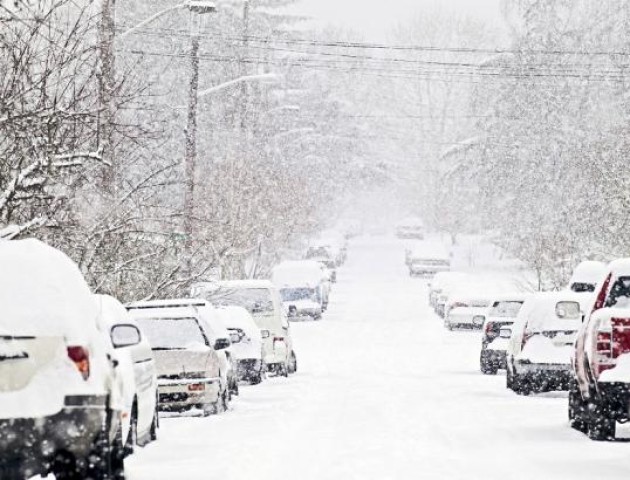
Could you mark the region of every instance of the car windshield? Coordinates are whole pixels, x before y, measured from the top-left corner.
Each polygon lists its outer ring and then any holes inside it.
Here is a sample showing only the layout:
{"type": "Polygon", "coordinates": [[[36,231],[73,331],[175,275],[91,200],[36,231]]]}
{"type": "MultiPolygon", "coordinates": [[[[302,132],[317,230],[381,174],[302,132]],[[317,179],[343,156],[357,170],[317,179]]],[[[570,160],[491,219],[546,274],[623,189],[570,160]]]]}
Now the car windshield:
{"type": "Polygon", "coordinates": [[[314,289],[310,288],[286,288],[280,290],[281,297],[284,302],[290,301],[305,300],[310,300],[316,298],[316,293],[314,289]]]}
{"type": "Polygon", "coordinates": [[[225,306],[240,306],[245,308],[251,313],[255,313],[273,311],[273,303],[270,291],[265,288],[226,287],[222,287],[214,291],[205,293],[205,299],[216,305],[225,306]]]}
{"type": "Polygon", "coordinates": [[[626,276],[624,277],[619,277],[612,287],[608,296],[605,307],[626,308],[630,308],[630,277],[626,276]]]}
{"type": "Polygon", "coordinates": [[[194,345],[207,345],[206,339],[196,318],[141,318],[137,320],[142,330],[146,335],[153,350],[167,350],[186,349],[194,345]]]}
{"type": "Polygon", "coordinates": [[[580,293],[587,292],[594,292],[595,290],[595,285],[596,284],[575,282],[571,285],[570,290],[574,292],[580,293]]]}
{"type": "Polygon", "coordinates": [[[522,301],[499,301],[494,303],[488,315],[492,317],[515,318],[517,316],[520,309],[523,303],[522,301]]]}

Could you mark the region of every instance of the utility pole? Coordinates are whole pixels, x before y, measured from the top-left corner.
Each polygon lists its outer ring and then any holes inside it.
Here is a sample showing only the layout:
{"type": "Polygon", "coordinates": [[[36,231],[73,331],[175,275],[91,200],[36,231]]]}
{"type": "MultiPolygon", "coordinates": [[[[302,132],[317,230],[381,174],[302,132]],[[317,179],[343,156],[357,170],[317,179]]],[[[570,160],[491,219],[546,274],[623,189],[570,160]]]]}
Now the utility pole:
{"type": "Polygon", "coordinates": [[[189,86],[188,110],[185,140],[185,175],[184,216],[183,222],[185,238],[185,249],[187,274],[190,276],[192,272],[193,238],[194,228],[194,204],[196,157],[197,117],[198,99],[199,67],[199,36],[193,32],[192,36],[191,57],[191,74],[189,86]]]}
{"type": "Polygon", "coordinates": [[[100,10],[99,37],[100,74],[99,83],[99,104],[98,145],[102,152],[103,160],[105,165],[101,181],[103,190],[110,193],[114,191],[117,174],[117,167],[113,149],[113,137],[116,109],[114,96],[115,82],[115,54],[114,49],[115,27],[115,0],[101,0],[100,10]]]}

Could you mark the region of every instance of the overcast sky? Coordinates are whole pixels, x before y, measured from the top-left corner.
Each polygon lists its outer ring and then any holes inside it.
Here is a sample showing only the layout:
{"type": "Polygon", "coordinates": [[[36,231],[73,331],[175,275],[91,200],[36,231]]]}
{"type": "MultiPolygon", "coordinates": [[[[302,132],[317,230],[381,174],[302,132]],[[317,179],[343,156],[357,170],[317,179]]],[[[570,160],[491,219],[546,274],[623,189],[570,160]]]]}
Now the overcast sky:
{"type": "Polygon", "coordinates": [[[421,12],[425,8],[438,4],[443,6],[461,10],[496,23],[500,23],[499,5],[501,0],[347,0],[300,0],[295,9],[301,13],[313,17],[319,25],[328,24],[346,27],[364,34],[367,40],[376,40],[381,41],[386,39],[386,32],[395,24],[421,12]]]}

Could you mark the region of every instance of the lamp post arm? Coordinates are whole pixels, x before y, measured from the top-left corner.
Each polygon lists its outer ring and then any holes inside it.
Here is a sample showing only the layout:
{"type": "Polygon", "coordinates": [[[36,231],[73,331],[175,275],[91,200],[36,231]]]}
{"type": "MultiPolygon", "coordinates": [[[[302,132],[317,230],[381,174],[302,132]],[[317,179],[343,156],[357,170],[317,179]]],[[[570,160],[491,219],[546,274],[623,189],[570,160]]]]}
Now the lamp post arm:
{"type": "Polygon", "coordinates": [[[244,76],[201,91],[200,91],[197,98],[201,98],[207,95],[217,92],[234,85],[250,81],[256,81],[277,79],[279,75],[271,73],[262,74],[245,76],[244,76]]]}
{"type": "Polygon", "coordinates": [[[117,36],[117,39],[121,39],[134,32],[140,29],[148,24],[165,15],[175,10],[188,7],[188,3],[182,3],[177,5],[167,8],[155,14],[136,25],[130,28],[117,36]]]}

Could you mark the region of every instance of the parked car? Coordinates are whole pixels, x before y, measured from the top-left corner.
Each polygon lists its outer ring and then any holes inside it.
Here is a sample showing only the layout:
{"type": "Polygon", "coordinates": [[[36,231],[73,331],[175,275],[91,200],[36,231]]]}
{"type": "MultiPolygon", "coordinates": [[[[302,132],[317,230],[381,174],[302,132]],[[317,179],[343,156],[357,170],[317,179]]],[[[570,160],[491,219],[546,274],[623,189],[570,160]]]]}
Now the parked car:
{"type": "Polygon", "coordinates": [[[262,332],[264,349],[264,361],[269,371],[285,376],[296,371],[297,357],[293,347],[290,324],[278,290],[272,282],[265,280],[235,280],[233,281],[211,282],[199,283],[193,286],[193,295],[207,300],[216,306],[241,306],[247,309],[262,332]]]}
{"type": "Polygon", "coordinates": [[[286,308],[289,319],[294,320],[307,318],[314,320],[322,320],[322,308],[321,304],[318,300],[317,290],[309,287],[284,287],[279,289],[282,300],[286,308]]]}
{"type": "Polygon", "coordinates": [[[263,340],[261,331],[255,322],[252,316],[245,308],[237,306],[228,306],[218,309],[222,314],[221,318],[232,337],[232,348],[237,364],[237,369],[238,379],[253,384],[258,384],[263,380],[266,369],[264,358],[263,340]]]}
{"type": "Polygon", "coordinates": [[[495,297],[488,310],[485,321],[482,328],[482,336],[480,358],[480,371],[484,374],[496,374],[498,370],[506,368],[506,353],[507,345],[511,336],[511,328],[527,296],[523,294],[513,294],[495,297]]]}
{"type": "Polygon", "coordinates": [[[191,303],[189,299],[180,300],[161,300],[133,303],[126,306],[148,338],[156,360],[158,377],[159,409],[164,411],[184,412],[196,407],[206,416],[228,410],[229,390],[226,372],[221,369],[222,362],[220,351],[229,347],[230,343],[216,338],[208,320],[208,312],[204,302],[199,305],[191,303]]]}
{"type": "MultiPolygon", "coordinates": [[[[449,324],[455,326],[458,324],[452,317],[451,312],[456,309],[466,308],[467,309],[473,309],[465,313],[460,310],[455,314],[462,316],[461,321],[465,321],[466,315],[470,313],[484,316],[484,321],[488,309],[492,301],[493,295],[489,292],[475,292],[474,289],[469,288],[462,291],[454,292],[449,295],[443,307],[445,321],[445,325],[448,329],[449,324]]],[[[461,326],[472,325],[472,317],[469,322],[462,323],[461,326]]],[[[476,325],[476,328],[481,328],[482,325],[476,325]]]]}
{"type": "Polygon", "coordinates": [[[446,252],[435,251],[433,248],[431,252],[422,246],[413,250],[408,251],[406,255],[406,262],[408,266],[410,276],[433,276],[439,272],[443,272],[450,271],[451,266],[450,257],[446,252]]]}
{"type": "Polygon", "coordinates": [[[606,266],[604,263],[596,261],[583,261],[575,269],[569,282],[569,290],[580,293],[581,292],[594,292],[597,284],[605,274],[606,266]]]}
{"type": "Polygon", "coordinates": [[[567,390],[570,377],[570,359],[572,347],[582,322],[582,311],[591,296],[567,291],[560,292],[542,292],[534,294],[525,301],[512,327],[512,332],[506,353],[506,386],[517,393],[526,394],[555,390],[567,390]]]}
{"type": "Polygon", "coordinates": [[[470,275],[463,272],[445,271],[436,273],[435,275],[428,284],[429,292],[429,302],[432,308],[437,312],[438,301],[440,296],[444,293],[444,303],[448,298],[448,291],[457,285],[466,282],[470,281],[470,275]]]}
{"type": "Polygon", "coordinates": [[[124,474],[124,450],[121,430],[122,396],[114,362],[104,334],[99,329],[99,312],[91,292],[78,267],[63,253],[36,240],[0,241],[0,302],[2,309],[0,321],[0,477],[4,480],[18,480],[53,473],[59,478],[122,478],[124,474]]]}
{"type": "Polygon", "coordinates": [[[149,341],[142,333],[139,326],[120,302],[111,296],[103,295],[94,295],[104,326],[105,332],[109,335],[114,352],[114,357],[119,364],[118,369],[123,371],[123,386],[124,414],[122,420],[122,432],[127,453],[131,453],[136,445],[143,446],[157,439],[157,432],[159,425],[158,408],[157,375],[155,362],[149,341]]]}
{"type": "MultiPolygon", "coordinates": [[[[329,302],[330,283],[321,265],[314,261],[308,260],[300,261],[285,261],[275,266],[272,270],[271,280],[278,289],[285,291],[297,289],[311,289],[315,291],[315,297],[312,298],[320,304],[322,313],[326,310],[329,302]]],[[[285,306],[287,310],[292,306],[285,302],[285,306]]],[[[297,309],[298,305],[292,305],[297,309]]]]}
{"type": "Polygon", "coordinates": [[[615,438],[617,422],[630,422],[630,259],[620,259],[609,264],[601,280],[597,285],[592,301],[586,312],[586,317],[573,348],[571,379],[569,393],[569,417],[572,427],[584,432],[593,440],[606,440],[615,438]]]}
{"type": "Polygon", "coordinates": [[[407,218],[399,223],[396,227],[396,236],[401,239],[417,239],[421,240],[424,239],[424,233],[425,231],[423,221],[417,218],[407,218]]]}
{"type": "Polygon", "coordinates": [[[462,307],[456,307],[450,310],[448,315],[445,318],[444,325],[448,330],[461,329],[481,329],[485,320],[488,306],[484,306],[462,307]]]}

